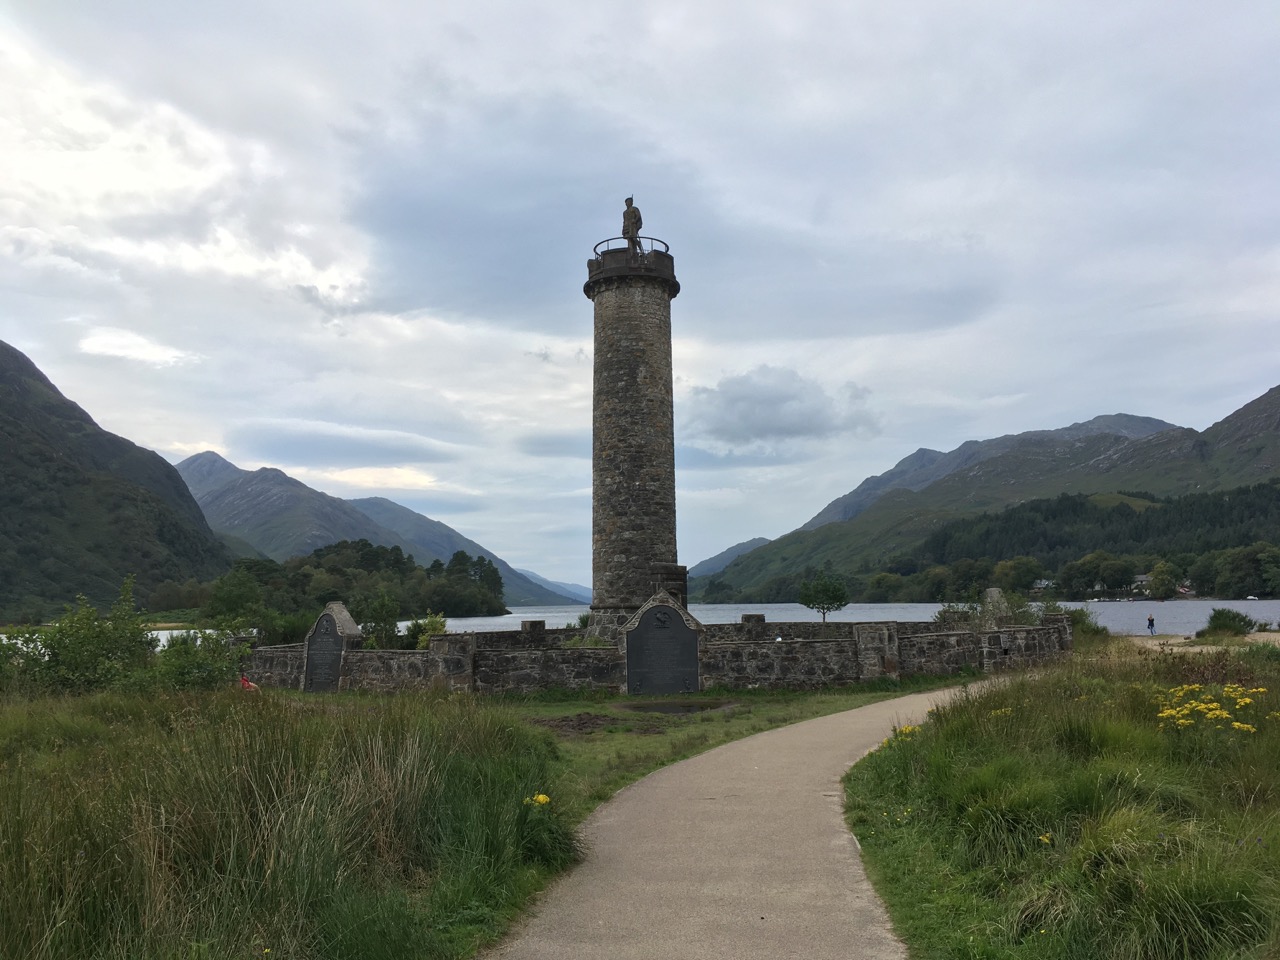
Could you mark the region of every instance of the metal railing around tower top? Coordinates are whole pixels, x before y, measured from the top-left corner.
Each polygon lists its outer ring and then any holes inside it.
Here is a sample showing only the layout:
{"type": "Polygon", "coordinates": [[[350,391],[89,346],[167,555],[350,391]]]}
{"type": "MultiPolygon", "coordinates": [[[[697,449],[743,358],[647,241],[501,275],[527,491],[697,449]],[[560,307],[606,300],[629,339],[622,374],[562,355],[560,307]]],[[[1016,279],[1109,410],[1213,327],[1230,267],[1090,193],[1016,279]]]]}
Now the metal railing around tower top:
{"type": "MultiPolygon", "coordinates": [[[[597,243],[593,249],[594,257],[599,260],[606,251],[625,250],[629,245],[629,241],[623,237],[614,237],[597,243]]],[[[659,239],[641,236],[637,238],[641,246],[642,253],[647,254],[656,251],[669,254],[669,244],[659,239]]]]}

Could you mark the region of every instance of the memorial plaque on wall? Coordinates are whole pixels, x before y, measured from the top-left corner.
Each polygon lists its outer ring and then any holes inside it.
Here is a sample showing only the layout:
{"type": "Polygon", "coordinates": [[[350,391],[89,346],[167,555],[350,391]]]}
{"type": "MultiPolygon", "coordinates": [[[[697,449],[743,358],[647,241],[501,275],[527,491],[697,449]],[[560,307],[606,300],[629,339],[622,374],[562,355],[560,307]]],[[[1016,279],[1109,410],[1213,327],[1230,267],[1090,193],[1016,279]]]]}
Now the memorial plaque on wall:
{"type": "Polygon", "coordinates": [[[307,692],[336,692],[338,688],[345,640],[338,630],[334,615],[325,612],[318,620],[305,642],[305,666],[303,690],[307,692]]]}
{"type": "Polygon", "coordinates": [[[684,620],[679,610],[671,606],[655,605],[642,613],[636,627],[626,633],[627,687],[630,694],[655,694],[690,693],[699,690],[697,633],[684,620]]]}

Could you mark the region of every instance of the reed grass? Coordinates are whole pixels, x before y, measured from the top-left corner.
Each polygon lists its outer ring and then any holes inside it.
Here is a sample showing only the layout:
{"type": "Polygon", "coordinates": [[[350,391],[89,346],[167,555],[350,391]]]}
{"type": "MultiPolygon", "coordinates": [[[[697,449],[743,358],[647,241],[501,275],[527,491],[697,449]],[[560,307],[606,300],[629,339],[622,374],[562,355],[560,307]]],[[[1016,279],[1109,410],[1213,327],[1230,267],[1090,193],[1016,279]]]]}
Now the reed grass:
{"type": "Polygon", "coordinates": [[[1141,655],[1115,645],[1086,657],[976,690],[931,714],[919,728],[903,728],[846,776],[847,811],[870,871],[914,957],[1080,958],[1118,960],[1203,960],[1280,956],[1280,665],[1272,652],[1141,655]]]}
{"type": "Polygon", "coordinates": [[[5,959],[237,957],[302,958],[453,957],[490,935],[532,890],[577,855],[571,831],[554,805],[523,802],[547,789],[555,744],[507,710],[463,699],[379,698],[294,698],[224,693],[146,698],[117,695],[13,703],[0,708],[0,941],[5,959]]]}

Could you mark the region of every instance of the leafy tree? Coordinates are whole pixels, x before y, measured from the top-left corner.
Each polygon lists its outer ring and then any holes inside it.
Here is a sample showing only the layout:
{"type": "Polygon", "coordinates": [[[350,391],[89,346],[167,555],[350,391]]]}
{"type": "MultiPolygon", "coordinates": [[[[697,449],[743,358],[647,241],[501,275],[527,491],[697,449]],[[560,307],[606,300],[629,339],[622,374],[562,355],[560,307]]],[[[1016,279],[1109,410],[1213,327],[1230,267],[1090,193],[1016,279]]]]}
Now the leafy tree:
{"type": "Polygon", "coordinates": [[[845,581],[825,571],[801,583],[799,591],[799,603],[820,613],[825,624],[829,612],[841,609],[850,603],[847,587],[845,581]]]}
{"type": "Polygon", "coordinates": [[[1214,591],[1217,575],[1215,558],[1210,554],[1205,554],[1194,561],[1188,568],[1188,578],[1197,594],[1203,596],[1211,595],[1214,591]]]}
{"type": "Polygon", "coordinates": [[[1121,559],[1109,559],[1102,562],[1099,566],[1099,580],[1107,590],[1118,592],[1131,589],[1136,575],[1135,563],[1131,560],[1121,559]]]}
{"type": "Polygon", "coordinates": [[[249,570],[237,565],[233,570],[214,581],[210,597],[201,614],[206,618],[223,624],[251,617],[262,605],[263,595],[261,586],[249,570]]]}
{"type": "Polygon", "coordinates": [[[458,550],[451,557],[445,569],[446,578],[454,580],[466,580],[471,578],[472,566],[472,558],[464,551],[458,550]]]}
{"type": "Polygon", "coordinates": [[[992,584],[1009,593],[1025,594],[1030,591],[1036,581],[1044,576],[1044,569],[1040,561],[1028,556],[1020,556],[998,562],[992,572],[992,584]]]}
{"type": "Polygon", "coordinates": [[[1173,564],[1167,561],[1161,561],[1152,568],[1151,579],[1148,585],[1148,590],[1151,597],[1155,599],[1169,599],[1177,593],[1177,571],[1173,564]]]}
{"type": "Polygon", "coordinates": [[[736,590],[733,586],[718,575],[711,575],[704,588],[701,599],[705,603],[732,603],[736,596],[736,590]]]}
{"type": "Polygon", "coordinates": [[[399,604],[384,586],[372,597],[362,597],[353,603],[352,615],[360,623],[366,647],[385,649],[395,649],[399,647],[398,620],[399,604]]]}
{"type": "Polygon", "coordinates": [[[1280,550],[1268,543],[1256,542],[1248,546],[1221,551],[1217,559],[1215,591],[1219,597],[1243,598],[1247,596],[1263,596],[1271,593],[1270,582],[1275,570],[1280,564],[1280,550]]]}
{"type": "MultiPolygon", "coordinates": [[[[863,590],[865,602],[874,603],[885,603],[897,600],[905,583],[905,579],[901,574],[886,572],[882,572],[874,575],[863,590]]],[[[805,591],[806,585],[817,581],[806,581],[800,585],[800,603],[815,609],[821,609],[805,600],[805,591]]],[[[839,606],[847,604],[848,600],[846,591],[843,602],[839,606]]],[[[839,596],[832,591],[833,596],[839,596]]],[[[844,587],[843,581],[839,586],[844,587]]]]}
{"type": "Polygon", "coordinates": [[[472,561],[471,570],[471,578],[482,587],[497,596],[501,597],[503,592],[503,583],[501,574],[494,563],[484,556],[478,556],[472,561]]]}

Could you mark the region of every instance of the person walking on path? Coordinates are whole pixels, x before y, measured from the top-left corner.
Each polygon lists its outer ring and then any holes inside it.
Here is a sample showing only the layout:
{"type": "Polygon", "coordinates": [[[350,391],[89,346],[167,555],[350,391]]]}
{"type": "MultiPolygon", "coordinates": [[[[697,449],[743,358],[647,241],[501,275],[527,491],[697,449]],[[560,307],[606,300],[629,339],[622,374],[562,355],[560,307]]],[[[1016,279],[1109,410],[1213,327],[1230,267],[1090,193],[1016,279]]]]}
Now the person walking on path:
{"type": "Polygon", "coordinates": [[[1150,635],[1155,636],[1155,623],[1153,615],[1149,615],[1147,619],[1147,624],[1148,630],[1150,635]]]}

